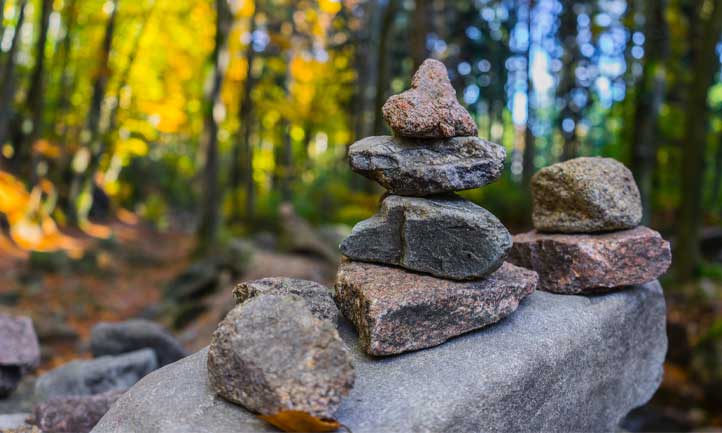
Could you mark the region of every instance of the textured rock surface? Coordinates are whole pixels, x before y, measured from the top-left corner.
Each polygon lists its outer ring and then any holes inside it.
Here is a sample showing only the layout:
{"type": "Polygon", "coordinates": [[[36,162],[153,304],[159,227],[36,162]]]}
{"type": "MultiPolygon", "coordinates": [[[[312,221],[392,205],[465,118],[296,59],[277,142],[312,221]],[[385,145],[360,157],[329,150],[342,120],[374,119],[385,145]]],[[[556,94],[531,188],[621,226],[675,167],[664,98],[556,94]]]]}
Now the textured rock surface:
{"type": "Polygon", "coordinates": [[[436,346],[453,337],[494,323],[516,310],[520,301],[534,291],[538,279],[534,272],[506,263],[494,273],[484,279],[466,282],[457,282],[408,272],[401,269],[359,262],[348,261],[340,265],[335,288],[335,299],[343,315],[353,323],[358,331],[361,346],[366,353],[373,355],[389,355],[436,346]]]}
{"type": "Polygon", "coordinates": [[[411,89],[397,95],[391,96],[385,103],[382,108],[384,119],[398,136],[429,138],[463,136],[477,136],[477,128],[471,116],[458,102],[455,91],[450,81],[444,64],[437,60],[427,59],[422,64],[412,78],[411,89]]]}
{"type": "Polygon", "coordinates": [[[112,391],[92,396],[72,397],[61,397],[53,398],[36,406],[34,410],[32,424],[38,426],[43,432],[52,433],[89,433],[117,399],[122,395],[122,391],[112,391]]]}
{"type": "Polygon", "coordinates": [[[557,293],[575,294],[580,293],[596,293],[628,285],[639,284],[656,279],[666,271],[671,263],[671,253],[669,243],[663,239],[659,233],[646,227],[640,226],[633,229],[599,234],[547,234],[534,231],[513,236],[514,243],[508,258],[510,262],[536,271],[539,275],[539,289],[557,293]]]}
{"type": "Polygon", "coordinates": [[[156,357],[152,349],[143,349],[138,351],[116,356],[105,356],[91,360],[78,360],[70,362],[46,373],[38,378],[35,385],[35,394],[39,401],[53,397],[93,395],[110,391],[125,390],[132,386],[141,378],[158,367],[156,357]]]}
{"type": "Polygon", "coordinates": [[[585,233],[633,228],[639,224],[642,214],[640,195],[632,174],[623,164],[611,158],[591,157],[583,157],[552,165],[541,170],[533,176],[531,184],[533,199],[533,222],[536,229],[541,231],[570,233],[575,232],[585,233]]]}
{"type": "Polygon", "coordinates": [[[506,154],[505,149],[501,146],[476,137],[462,137],[434,140],[422,140],[385,136],[373,136],[362,139],[349,147],[349,163],[353,171],[377,182],[394,194],[419,196],[470,189],[483,186],[496,180],[502,173],[506,154]]]}
{"type": "Polygon", "coordinates": [[[397,265],[408,269],[431,274],[439,277],[460,280],[480,278],[493,272],[501,266],[511,245],[511,236],[506,228],[493,214],[471,202],[454,195],[430,198],[388,196],[383,200],[380,211],[373,217],[357,224],[349,237],[342,242],[340,248],[342,253],[351,259],[397,265]]]}
{"type": "MultiPolygon", "coordinates": [[[[352,353],[357,375],[355,386],[336,413],[337,419],[355,433],[398,432],[570,432],[615,431],[619,421],[629,410],[646,402],[659,386],[666,347],[664,298],[657,282],[630,289],[592,297],[554,294],[537,291],[525,299],[515,313],[493,326],[461,336],[435,348],[382,359],[370,359],[357,348],[352,353]]],[[[121,397],[94,429],[94,433],[213,433],[229,431],[256,432],[277,431],[248,412],[217,397],[209,388],[206,369],[206,349],[149,375],[121,397]]],[[[344,340],[353,347],[357,337],[346,321],[342,320],[341,329],[344,340]]]]}
{"type": "Polygon", "coordinates": [[[93,356],[116,355],[130,352],[145,348],[151,348],[155,353],[160,367],[181,359],[187,355],[185,351],[176,338],[160,325],[149,320],[135,319],[117,323],[101,322],[94,326],[91,333],[90,347],[93,356]]]}
{"type": "Polygon", "coordinates": [[[218,394],[251,410],[263,414],[273,414],[286,410],[300,410],[325,419],[330,417],[353,385],[354,373],[349,352],[340,338],[334,324],[314,317],[301,297],[294,295],[281,296],[267,295],[254,298],[234,308],[219,325],[213,335],[208,356],[208,368],[210,385],[218,394]]]}
{"type": "Polygon", "coordinates": [[[244,282],[239,284],[234,288],[233,293],[234,297],[238,303],[242,303],[249,299],[261,295],[298,295],[304,300],[311,313],[318,318],[324,320],[329,320],[336,323],[338,316],[338,310],[333,300],[331,290],[320,284],[312,281],[290,278],[274,277],[276,278],[265,278],[257,280],[244,282]]]}
{"type": "Polygon", "coordinates": [[[17,429],[26,426],[26,420],[30,417],[30,413],[16,413],[12,414],[0,414],[0,431],[4,432],[11,429],[17,429]]]}
{"type": "Polygon", "coordinates": [[[32,320],[24,316],[12,316],[0,313],[0,398],[6,397],[14,391],[23,375],[37,367],[40,359],[40,353],[38,339],[33,327],[32,320]]]}

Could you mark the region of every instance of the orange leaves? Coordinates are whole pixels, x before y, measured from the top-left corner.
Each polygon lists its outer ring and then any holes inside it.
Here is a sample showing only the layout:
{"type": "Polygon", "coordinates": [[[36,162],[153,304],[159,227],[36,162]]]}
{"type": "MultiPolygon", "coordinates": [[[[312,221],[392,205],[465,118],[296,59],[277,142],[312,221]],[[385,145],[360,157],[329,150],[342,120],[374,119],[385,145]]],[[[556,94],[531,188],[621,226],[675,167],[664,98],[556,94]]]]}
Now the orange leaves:
{"type": "Polygon", "coordinates": [[[277,428],[285,432],[332,432],[341,428],[341,424],[335,420],[331,419],[320,419],[302,411],[296,411],[291,410],[287,411],[283,411],[273,415],[258,415],[259,418],[271,424],[277,428]]]}

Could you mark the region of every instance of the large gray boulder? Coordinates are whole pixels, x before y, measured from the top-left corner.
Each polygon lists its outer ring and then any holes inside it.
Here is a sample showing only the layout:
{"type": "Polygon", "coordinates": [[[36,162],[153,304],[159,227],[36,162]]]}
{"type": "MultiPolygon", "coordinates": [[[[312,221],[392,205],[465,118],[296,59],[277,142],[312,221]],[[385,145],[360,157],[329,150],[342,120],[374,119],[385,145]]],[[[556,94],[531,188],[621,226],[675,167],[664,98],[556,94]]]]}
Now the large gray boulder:
{"type": "Polygon", "coordinates": [[[426,140],[387,136],[371,136],[358,141],[350,146],[348,156],[350,165],[353,171],[377,182],[393,194],[416,196],[422,196],[478,188],[494,181],[500,176],[503,170],[506,152],[503,147],[477,137],[459,137],[446,139],[426,140]]]}
{"type": "MultiPolygon", "coordinates": [[[[336,418],[355,433],[374,432],[468,432],[547,431],[564,432],[615,431],[619,420],[630,410],[647,402],[660,384],[667,343],[665,332],[665,305],[661,287],[656,282],[622,291],[591,297],[536,292],[527,297],[515,314],[492,326],[454,339],[435,348],[379,360],[368,357],[357,349],[353,353],[357,377],[354,388],[336,413],[336,418]]],[[[215,396],[209,388],[206,367],[207,349],[151,374],[121,397],[94,429],[94,433],[214,433],[223,431],[270,432],[277,431],[243,409],[215,396]]],[[[343,339],[355,346],[356,336],[345,321],[341,326],[343,339]]]]}
{"type": "Polygon", "coordinates": [[[392,195],[385,198],[378,213],[372,217],[357,224],[350,235],[340,245],[341,252],[350,259],[401,266],[407,269],[449,279],[460,280],[477,279],[491,274],[501,266],[512,244],[511,235],[504,225],[492,214],[480,206],[453,194],[430,198],[407,197],[392,195]]]}
{"type": "Polygon", "coordinates": [[[91,334],[90,346],[93,356],[98,357],[108,355],[117,355],[147,348],[152,349],[155,353],[159,366],[164,366],[187,356],[185,351],[177,339],[167,330],[157,323],[143,319],[134,319],[123,322],[100,322],[93,327],[91,334]]]}

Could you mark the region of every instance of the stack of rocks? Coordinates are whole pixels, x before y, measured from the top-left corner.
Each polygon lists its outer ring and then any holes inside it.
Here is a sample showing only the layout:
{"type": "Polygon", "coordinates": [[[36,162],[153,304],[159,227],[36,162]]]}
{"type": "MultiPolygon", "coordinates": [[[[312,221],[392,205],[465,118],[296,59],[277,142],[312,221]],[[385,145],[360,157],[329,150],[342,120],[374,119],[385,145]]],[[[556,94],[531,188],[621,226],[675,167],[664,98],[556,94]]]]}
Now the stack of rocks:
{"type": "Polygon", "coordinates": [[[665,272],[671,263],[670,245],[655,231],[640,225],[642,208],[639,191],[631,173],[624,165],[610,158],[583,157],[552,165],[541,170],[532,178],[533,212],[533,224],[536,230],[514,236],[514,243],[509,258],[512,263],[534,270],[539,274],[540,289],[561,294],[585,294],[602,292],[651,281],[665,272]]]}
{"type": "Polygon", "coordinates": [[[370,355],[388,355],[435,346],[450,338],[495,322],[515,311],[521,300],[535,289],[537,278],[535,273],[504,262],[511,245],[511,235],[495,215],[452,192],[480,187],[494,181],[501,175],[506,154],[503,147],[477,137],[477,129],[471,116],[458,102],[443,63],[429,59],[422,64],[412,79],[412,89],[389,98],[383,107],[384,118],[397,136],[368,137],[353,144],[349,150],[350,165],[354,171],[376,181],[389,191],[377,214],[355,226],[350,236],[341,243],[341,252],[346,256],[338,272],[334,296],[339,309],[357,328],[362,349],[370,355]]]}

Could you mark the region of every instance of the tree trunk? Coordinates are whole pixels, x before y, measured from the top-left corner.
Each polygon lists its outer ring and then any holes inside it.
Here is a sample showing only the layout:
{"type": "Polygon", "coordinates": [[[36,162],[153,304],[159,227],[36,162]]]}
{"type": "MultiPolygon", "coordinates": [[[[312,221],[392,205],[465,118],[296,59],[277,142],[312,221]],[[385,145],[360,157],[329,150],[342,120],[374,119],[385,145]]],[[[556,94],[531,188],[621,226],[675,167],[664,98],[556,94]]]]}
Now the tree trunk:
{"type": "Polygon", "coordinates": [[[718,140],[717,147],[715,155],[715,159],[713,175],[711,199],[712,199],[713,207],[716,206],[722,212],[722,140],[718,140]]]}
{"type": "Polygon", "coordinates": [[[396,13],[398,9],[398,0],[388,0],[383,16],[381,24],[379,41],[377,55],[377,79],[375,97],[373,131],[375,135],[383,135],[385,128],[381,109],[385,101],[387,90],[389,86],[389,67],[388,63],[389,53],[389,44],[396,13]]]}
{"type": "Polygon", "coordinates": [[[4,19],[4,14],[5,0],[0,0],[0,38],[1,38],[4,32],[4,27],[3,23],[4,19]]]}
{"type": "Polygon", "coordinates": [[[573,3],[564,1],[559,28],[559,37],[563,50],[562,63],[564,67],[557,90],[557,96],[564,101],[563,106],[559,114],[559,127],[563,140],[563,145],[561,159],[566,160],[574,158],[579,154],[579,142],[576,131],[578,122],[581,116],[580,108],[572,106],[571,93],[576,87],[575,71],[579,56],[579,48],[576,40],[577,34],[577,16],[573,10],[573,3]],[[565,123],[568,127],[572,126],[570,130],[565,130],[565,123]],[[573,124],[568,124],[570,120],[573,124]]]}
{"type": "Polygon", "coordinates": [[[659,111],[664,98],[666,83],[666,65],[668,48],[667,23],[665,18],[666,0],[646,0],[645,9],[646,23],[645,34],[646,38],[645,57],[642,79],[637,88],[637,97],[632,147],[631,167],[639,187],[643,206],[643,224],[650,224],[653,204],[651,200],[659,137],[657,124],[659,117],[659,111]]]}
{"type": "Polygon", "coordinates": [[[699,1],[690,19],[689,34],[690,57],[692,69],[695,73],[693,79],[689,80],[687,88],[688,99],[685,120],[684,134],[686,146],[683,155],[681,178],[682,187],[681,191],[682,197],[676,235],[676,249],[675,253],[676,275],[680,281],[688,281],[694,277],[701,259],[699,244],[700,225],[702,224],[702,203],[704,172],[704,157],[706,145],[708,115],[707,96],[719,64],[715,51],[722,29],[722,0],[716,0],[703,8],[704,1],[699,1]]]}
{"type": "Polygon", "coordinates": [[[15,27],[15,32],[12,39],[11,46],[6,56],[7,59],[4,68],[2,76],[2,82],[0,85],[0,145],[4,144],[7,140],[10,121],[12,113],[12,105],[14,101],[15,87],[15,75],[16,59],[21,37],[21,32],[24,21],[27,0],[22,0],[19,6],[18,18],[15,27]]]}
{"type": "Polygon", "coordinates": [[[221,196],[218,175],[219,167],[218,144],[218,124],[214,114],[214,109],[220,101],[220,94],[225,70],[222,60],[225,49],[231,21],[230,11],[226,0],[216,0],[216,32],[213,51],[211,56],[212,72],[212,85],[204,112],[204,128],[203,145],[205,152],[205,158],[202,175],[203,190],[200,211],[199,225],[197,233],[198,241],[196,252],[201,255],[206,252],[216,243],[220,221],[220,204],[221,196]]]}
{"type": "Polygon", "coordinates": [[[69,71],[72,47],[73,31],[77,23],[77,0],[70,0],[66,7],[66,30],[61,47],[61,66],[59,92],[57,103],[53,115],[53,125],[61,124],[58,134],[61,142],[63,145],[67,140],[68,124],[66,119],[68,110],[70,106],[70,98],[72,91],[71,75],[69,71]]]}
{"type": "Polygon", "coordinates": [[[527,0],[528,36],[529,37],[526,55],[527,59],[527,69],[526,73],[527,89],[527,118],[525,130],[524,150],[522,164],[522,186],[527,194],[530,192],[530,184],[531,178],[535,171],[535,165],[534,161],[535,155],[535,139],[532,129],[535,114],[532,102],[533,89],[532,74],[532,28],[533,18],[534,0],[527,0]]]}
{"type": "Polygon", "coordinates": [[[410,51],[413,62],[414,72],[428,56],[428,51],[426,45],[427,34],[432,31],[431,14],[431,0],[415,0],[415,6],[412,17],[412,23],[409,27],[410,35],[410,51]]]}

